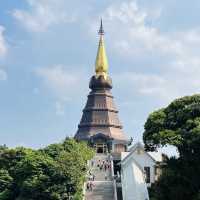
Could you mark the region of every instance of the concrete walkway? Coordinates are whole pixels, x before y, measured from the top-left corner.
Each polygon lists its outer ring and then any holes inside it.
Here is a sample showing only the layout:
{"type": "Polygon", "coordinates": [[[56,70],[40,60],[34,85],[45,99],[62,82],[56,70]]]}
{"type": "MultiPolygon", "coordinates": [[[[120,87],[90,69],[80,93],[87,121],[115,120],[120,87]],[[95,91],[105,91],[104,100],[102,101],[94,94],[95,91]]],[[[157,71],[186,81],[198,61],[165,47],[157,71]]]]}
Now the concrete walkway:
{"type": "Polygon", "coordinates": [[[109,169],[105,171],[104,169],[100,170],[98,166],[99,160],[102,162],[104,159],[104,161],[109,160],[108,156],[100,154],[96,154],[94,158],[93,157],[94,164],[92,167],[90,164],[90,172],[95,175],[95,179],[93,182],[94,186],[92,191],[90,191],[86,190],[85,199],[88,200],[113,200],[114,198],[114,192],[112,179],[111,174],[111,170],[109,169]]]}

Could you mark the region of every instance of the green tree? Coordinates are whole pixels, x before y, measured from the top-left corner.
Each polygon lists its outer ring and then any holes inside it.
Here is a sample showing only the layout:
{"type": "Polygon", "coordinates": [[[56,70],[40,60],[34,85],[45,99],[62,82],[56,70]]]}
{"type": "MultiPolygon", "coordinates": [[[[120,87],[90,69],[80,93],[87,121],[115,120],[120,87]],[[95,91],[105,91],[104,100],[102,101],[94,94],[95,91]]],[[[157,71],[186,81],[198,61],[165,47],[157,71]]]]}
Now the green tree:
{"type": "Polygon", "coordinates": [[[68,196],[72,196],[78,200],[82,198],[82,188],[87,169],[87,160],[93,156],[92,150],[84,143],[78,143],[71,139],[70,139],[62,143],[50,145],[44,149],[36,150],[21,148],[12,149],[4,148],[0,149],[0,200],[63,200],[68,199],[68,196]]]}
{"type": "Polygon", "coordinates": [[[0,172],[0,199],[8,199],[12,198],[12,196],[10,190],[12,189],[13,183],[13,178],[10,176],[8,171],[3,169],[1,169],[0,172]]]}
{"type": "Polygon", "coordinates": [[[154,112],[149,116],[145,124],[145,131],[143,137],[146,149],[152,151],[159,147],[162,147],[166,145],[172,145],[176,147],[179,153],[179,158],[174,158],[168,159],[166,165],[163,170],[163,174],[153,188],[154,192],[154,199],[163,200],[172,200],[170,199],[179,200],[195,200],[199,199],[200,189],[200,118],[200,95],[195,95],[191,96],[187,96],[174,101],[167,107],[154,112]]]}

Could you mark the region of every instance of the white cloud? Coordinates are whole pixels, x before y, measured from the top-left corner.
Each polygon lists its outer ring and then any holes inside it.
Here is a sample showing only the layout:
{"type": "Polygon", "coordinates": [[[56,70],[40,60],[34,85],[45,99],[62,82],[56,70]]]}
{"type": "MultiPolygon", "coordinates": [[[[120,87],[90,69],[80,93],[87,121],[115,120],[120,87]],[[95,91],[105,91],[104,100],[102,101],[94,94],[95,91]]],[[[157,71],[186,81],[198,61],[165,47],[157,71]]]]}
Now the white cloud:
{"type": "Polygon", "coordinates": [[[30,31],[37,32],[42,32],[47,30],[51,25],[55,25],[61,23],[73,22],[76,18],[74,14],[70,14],[65,10],[66,8],[66,1],[64,0],[26,0],[29,6],[29,11],[25,10],[17,9],[13,10],[12,14],[14,17],[16,19],[26,28],[30,31]]]}
{"type": "Polygon", "coordinates": [[[135,0],[132,0],[118,4],[114,4],[108,7],[103,14],[106,23],[108,28],[108,32],[115,36],[111,39],[116,40],[113,43],[118,51],[119,51],[124,55],[128,56],[135,53],[137,54],[152,53],[153,50],[155,54],[161,53],[180,53],[182,50],[181,45],[179,41],[173,40],[159,31],[159,29],[150,25],[149,21],[153,20],[155,21],[161,14],[161,9],[153,11],[144,10],[139,7],[135,0]],[[114,31],[118,33],[115,34],[111,33],[114,31]]]}
{"type": "Polygon", "coordinates": [[[110,5],[103,14],[107,30],[111,36],[111,44],[113,44],[116,52],[120,53],[120,55],[128,58],[133,58],[133,56],[140,56],[144,58],[150,55],[154,58],[163,56],[167,59],[162,60],[167,63],[165,64],[170,64],[170,67],[174,67],[178,63],[177,69],[178,67],[180,70],[180,66],[186,64],[190,64],[195,67],[195,66],[199,65],[200,60],[199,55],[200,51],[199,47],[200,43],[200,29],[196,29],[188,30],[184,32],[177,31],[171,32],[164,32],[160,31],[158,27],[152,26],[148,21],[155,20],[162,14],[161,9],[153,11],[144,10],[138,6],[135,0],[131,1],[110,5]],[[153,13],[160,13],[154,16],[153,17],[153,13]]]}
{"type": "Polygon", "coordinates": [[[169,87],[168,80],[164,77],[160,77],[159,75],[153,74],[140,74],[132,72],[128,72],[130,73],[123,73],[116,75],[115,74],[113,78],[116,80],[116,85],[121,85],[121,87],[126,88],[131,88],[131,92],[129,89],[127,96],[127,97],[131,98],[133,96],[143,96],[143,98],[147,97],[156,96],[158,100],[163,102],[165,103],[174,98],[175,92],[176,91],[171,91],[170,95],[168,92],[169,87]]]}
{"type": "Polygon", "coordinates": [[[132,23],[132,25],[136,25],[138,26],[143,25],[145,20],[147,16],[148,15],[144,12],[141,12],[138,7],[138,6],[135,1],[132,1],[128,3],[126,2],[124,2],[119,5],[115,5],[108,8],[106,12],[106,16],[105,16],[107,20],[117,19],[126,24],[129,24],[130,20],[132,23]],[[115,11],[119,10],[118,11],[118,12],[115,11]]]}
{"type": "Polygon", "coordinates": [[[128,90],[124,90],[126,98],[125,100],[139,98],[144,100],[145,102],[148,97],[149,101],[154,103],[152,104],[161,106],[166,105],[176,98],[178,98],[182,96],[191,95],[195,93],[199,93],[199,88],[200,84],[199,75],[197,74],[192,76],[188,76],[181,74],[172,74],[174,73],[163,75],[144,73],[145,74],[140,74],[132,72],[127,73],[123,73],[112,76],[115,80],[115,84],[119,89],[125,88],[129,88],[128,90]]]}
{"type": "Polygon", "coordinates": [[[36,70],[36,74],[42,79],[44,85],[52,94],[56,99],[55,107],[57,116],[58,115],[62,115],[64,114],[66,105],[71,101],[75,102],[75,101],[79,100],[79,96],[83,96],[88,93],[86,92],[88,82],[87,77],[84,72],[78,71],[72,71],[70,67],[66,67],[61,65],[56,65],[50,67],[40,68],[36,70]],[[84,86],[85,83],[85,88],[84,86]]]}
{"type": "MultiPolygon", "coordinates": [[[[184,95],[188,95],[199,92],[200,84],[199,78],[200,70],[200,56],[199,58],[200,50],[199,48],[200,44],[200,29],[195,29],[184,31],[163,32],[157,27],[149,23],[149,21],[154,20],[154,21],[162,15],[161,9],[153,11],[145,10],[138,5],[135,0],[114,4],[108,7],[103,14],[104,18],[104,21],[107,31],[112,37],[107,37],[109,43],[114,46],[114,52],[122,57],[120,58],[128,59],[129,65],[132,63],[133,67],[131,68],[127,66],[126,72],[119,75],[118,80],[122,79],[120,83],[133,85],[135,91],[137,91],[139,96],[151,96],[161,101],[168,102],[173,99],[184,95]],[[139,73],[134,72],[134,57],[141,61],[141,72],[139,73]],[[159,13],[156,15],[152,16],[152,13],[159,13]],[[146,60],[152,61],[149,64],[146,60]]],[[[132,93],[130,98],[136,94],[132,93]]]]}
{"type": "Polygon", "coordinates": [[[82,84],[85,80],[83,72],[80,72],[71,70],[71,67],[67,67],[60,65],[57,65],[53,66],[44,68],[40,68],[36,70],[37,75],[39,75],[42,79],[46,87],[52,90],[56,95],[58,97],[65,100],[71,100],[71,97],[74,97],[72,96],[77,95],[77,92],[84,90],[80,88],[82,88],[82,84]]]}
{"type": "Polygon", "coordinates": [[[0,57],[2,57],[6,55],[7,51],[7,47],[4,35],[5,28],[4,27],[0,25],[0,57]]]}

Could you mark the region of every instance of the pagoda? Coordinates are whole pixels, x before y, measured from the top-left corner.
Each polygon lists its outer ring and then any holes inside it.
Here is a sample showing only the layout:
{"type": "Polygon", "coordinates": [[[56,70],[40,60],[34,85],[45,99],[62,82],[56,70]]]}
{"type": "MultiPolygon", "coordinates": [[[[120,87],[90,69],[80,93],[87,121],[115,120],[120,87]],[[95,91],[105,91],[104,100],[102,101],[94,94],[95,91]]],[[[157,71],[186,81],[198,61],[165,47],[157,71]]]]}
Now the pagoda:
{"type": "Polygon", "coordinates": [[[75,135],[75,139],[79,141],[87,141],[91,146],[95,148],[96,153],[119,153],[127,150],[127,146],[130,142],[125,135],[122,128],[123,128],[118,116],[118,111],[114,103],[114,99],[111,92],[112,86],[112,80],[108,74],[108,64],[105,47],[104,40],[104,32],[103,25],[101,20],[100,28],[98,33],[100,37],[96,59],[95,68],[95,75],[93,75],[90,81],[89,86],[91,90],[88,96],[87,102],[85,107],[83,110],[83,114],[79,125],[78,126],[78,130],[75,135]]]}

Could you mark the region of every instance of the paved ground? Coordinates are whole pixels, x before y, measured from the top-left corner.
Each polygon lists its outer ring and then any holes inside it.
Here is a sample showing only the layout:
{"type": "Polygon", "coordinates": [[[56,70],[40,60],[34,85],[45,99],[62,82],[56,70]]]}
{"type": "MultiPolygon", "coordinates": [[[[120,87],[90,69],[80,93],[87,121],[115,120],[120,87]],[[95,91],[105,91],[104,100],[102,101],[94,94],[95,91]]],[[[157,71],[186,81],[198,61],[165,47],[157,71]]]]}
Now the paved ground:
{"type": "Polygon", "coordinates": [[[85,199],[88,200],[113,200],[114,198],[113,181],[112,183],[111,176],[111,172],[110,170],[104,171],[106,170],[100,170],[97,166],[99,160],[103,161],[104,160],[108,160],[108,157],[104,155],[96,155],[93,160],[95,164],[94,165],[94,166],[90,168],[91,173],[95,175],[95,181],[93,181],[94,186],[92,191],[86,191],[85,199]],[[108,178],[106,179],[105,180],[105,175],[108,178]]]}

